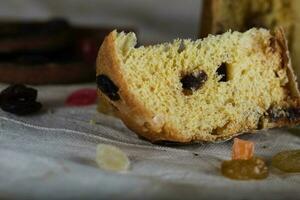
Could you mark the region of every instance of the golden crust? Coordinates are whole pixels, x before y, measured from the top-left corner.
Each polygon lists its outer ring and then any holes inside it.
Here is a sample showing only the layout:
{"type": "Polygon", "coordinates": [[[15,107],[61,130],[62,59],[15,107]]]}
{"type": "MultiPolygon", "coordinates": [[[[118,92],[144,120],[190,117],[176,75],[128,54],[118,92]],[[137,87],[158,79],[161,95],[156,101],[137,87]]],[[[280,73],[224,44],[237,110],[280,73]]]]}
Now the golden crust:
{"type": "MultiPolygon", "coordinates": [[[[120,97],[120,100],[116,101],[111,100],[100,92],[102,99],[116,108],[116,114],[120,117],[127,127],[139,135],[153,142],[162,141],[167,141],[185,143],[204,141],[214,141],[227,140],[242,133],[240,132],[241,128],[241,124],[234,124],[236,126],[226,127],[226,133],[219,135],[213,135],[203,136],[199,135],[195,136],[181,134],[175,129],[164,122],[160,124],[154,120],[155,114],[145,109],[133,94],[130,92],[126,82],[123,77],[120,65],[121,65],[120,61],[118,57],[115,45],[116,36],[116,32],[111,32],[105,39],[99,51],[97,62],[97,75],[103,74],[109,77],[119,89],[118,93],[120,97]]],[[[283,32],[279,29],[275,34],[276,41],[280,43],[277,50],[283,52],[281,55],[288,59],[283,62],[285,63],[283,67],[286,67],[289,72],[289,86],[288,90],[292,92],[294,98],[290,100],[294,102],[294,106],[299,106],[299,92],[295,77],[292,70],[287,49],[286,48],[286,41],[283,32]]],[[[299,123],[300,121],[293,121],[285,119],[275,122],[269,119],[269,115],[262,118],[262,129],[292,125],[299,123]]],[[[248,132],[253,133],[257,131],[258,127],[256,125],[250,124],[243,124],[243,127],[248,127],[248,132]]]]}
{"type": "Polygon", "coordinates": [[[120,69],[120,63],[117,57],[115,46],[116,33],[112,31],[105,39],[99,51],[97,59],[97,66],[96,73],[97,75],[102,74],[107,75],[114,83],[119,89],[118,92],[121,98],[119,101],[112,101],[104,95],[100,98],[103,98],[117,108],[117,115],[120,117],[127,127],[143,137],[153,142],[158,141],[164,141],[189,142],[193,139],[179,134],[174,130],[170,127],[162,125],[162,127],[156,127],[156,125],[152,119],[154,114],[144,109],[131,93],[129,91],[126,83],[122,76],[120,69]]]}
{"type": "Polygon", "coordinates": [[[287,41],[285,37],[284,30],[284,29],[280,27],[275,29],[275,37],[279,47],[277,50],[281,52],[282,61],[283,65],[283,68],[287,68],[287,73],[289,82],[288,83],[289,90],[291,91],[291,96],[295,98],[299,98],[300,96],[297,80],[296,76],[293,74],[295,74],[291,64],[291,61],[289,53],[287,41]]]}
{"type": "MultiPolygon", "coordinates": [[[[281,53],[282,61],[282,67],[287,69],[288,82],[287,86],[288,92],[289,90],[290,99],[287,100],[289,105],[288,106],[295,108],[299,108],[300,106],[300,98],[299,100],[300,95],[296,76],[294,74],[292,66],[288,49],[287,40],[286,40],[283,28],[279,27],[274,30],[274,34],[275,42],[277,43],[275,51],[279,51],[281,53]]],[[[292,121],[286,118],[281,119],[274,122],[270,119],[269,120],[269,116],[265,116],[263,120],[263,124],[262,125],[264,129],[267,129],[277,127],[292,126],[298,124],[299,124],[300,120],[296,120],[292,121]]],[[[282,107],[286,107],[286,105],[282,105],[282,107]]]]}

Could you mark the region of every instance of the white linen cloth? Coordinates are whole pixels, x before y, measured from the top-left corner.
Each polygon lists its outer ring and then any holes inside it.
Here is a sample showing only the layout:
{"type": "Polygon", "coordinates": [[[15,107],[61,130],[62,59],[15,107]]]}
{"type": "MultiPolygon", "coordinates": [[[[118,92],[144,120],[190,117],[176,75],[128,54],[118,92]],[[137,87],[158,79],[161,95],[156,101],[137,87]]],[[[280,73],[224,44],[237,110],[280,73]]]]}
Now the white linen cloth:
{"type": "MultiPolygon", "coordinates": [[[[23,117],[18,117],[0,110],[0,199],[119,199],[136,199],[140,197],[144,199],[217,199],[296,199],[300,197],[300,174],[284,174],[272,168],[270,175],[267,179],[259,181],[235,181],[223,177],[220,172],[220,165],[222,160],[230,160],[232,141],[210,144],[197,144],[181,146],[166,146],[154,145],[139,138],[125,127],[120,120],[96,112],[96,106],[72,107],[63,106],[66,96],[79,88],[94,87],[94,85],[75,85],[71,86],[43,86],[37,87],[39,91],[39,99],[44,105],[43,111],[35,115],[23,117]],[[96,147],[98,143],[112,144],[118,147],[128,155],[131,161],[131,167],[129,171],[122,174],[104,171],[98,168],[95,161],[96,147]],[[91,123],[92,119],[97,124],[91,123]]],[[[269,163],[271,156],[280,151],[300,148],[300,134],[282,129],[277,130],[267,131],[252,135],[245,135],[241,137],[255,142],[255,154],[265,158],[269,163]]]]}
{"type": "MultiPolygon", "coordinates": [[[[87,87],[95,87],[94,83],[64,86],[44,86],[36,87],[39,92],[39,99],[44,105],[42,112],[32,116],[20,117],[0,111],[0,199],[178,199],[300,199],[300,174],[285,174],[271,168],[270,176],[266,180],[258,181],[234,181],[223,177],[220,173],[221,160],[230,159],[232,141],[215,144],[197,144],[181,146],[165,146],[153,145],[139,138],[125,127],[120,120],[96,112],[96,106],[74,107],[65,107],[64,103],[66,96],[76,89],[87,87]],[[98,168],[95,162],[96,148],[97,143],[113,144],[123,150],[129,157],[131,161],[131,169],[126,173],[121,174],[104,171],[98,168]],[[93,119],[97,124],[90,123],[93,119]]],[[[132,25],[138,28],[140,37],[143,42],[172,40],[177,37],[188,37],[195,38],[198,30],[198,18],[200,14],[200,1],[194,0],[163,0],[159,1],[151,0],[140,1],[136,0],[117,1],[105,0],[100,1],[92,0],[81,1],[77,0],[29,0],[25,1],[16,0],[0,1],[0,17],[29,19],[34,18],[45,18],[53,16],[65,16],[74,23],[83,23],[105,25],[132,25]]],[[[266,158],[269,163],[273,155],[282,150],[298,149],[300,145],[299,133],[291,133],[284,129],[279,129],[241,137],[255,142],[255,154],[266,158]]],[[[2,85],[0,89],[6,87],[2,85]]]]}

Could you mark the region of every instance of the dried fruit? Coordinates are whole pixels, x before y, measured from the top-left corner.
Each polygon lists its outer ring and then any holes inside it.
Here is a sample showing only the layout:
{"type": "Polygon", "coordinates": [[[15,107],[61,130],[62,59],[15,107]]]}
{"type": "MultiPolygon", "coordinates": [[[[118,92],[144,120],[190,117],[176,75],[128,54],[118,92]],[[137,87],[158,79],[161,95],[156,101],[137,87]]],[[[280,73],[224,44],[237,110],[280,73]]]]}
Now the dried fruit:
{"type": "Polygon", "coordinates": [[[102,74],[102,75],[97,76],[97,83],[98,87],[102,93],[103,93],[111,99],[111,100],[116,101],[120,99],[120,97],[118,93],[119,88],[105,75],[102,74]]]}
{"type": "Polygon", "coordinates": [[[95,89],[85,88],[86,89],[81,89],[74,92],[70,94],[66,100],[65,104],[67,105],[74,106],[81,106],[90,105],[95,103],[97,98],[97,93],[95,89]]]}
{"type": "Polygon", "coordinates": [[[96,156],[96,161],[99,167],[106,170],[118,172],[123,172],[128,170],[130,165],[130,163],[129,159],[125,153],[118,148],[114,146],[110,145],[103,144],[99,144],[97,145],[96,156]]]}
{"type": "Polygon", "coordinates": [[[217,69],[216,73],[220,76],[221,76],[221,80],[220,78],[219,82],[226,82],[227,80],[227,65],[226,63],[222,63],[218,69],[217,69]]]}
{"type": "Polygon", "coordinates": [[[300,116],[300,109],[298,108],[289,108],[287,109],[288,117],[288,118],[290,121],[299,120],[300,116]]]}
{"type": "Polygon", "coordinates": [[[189,90],[194,91],[200,89],[206,81],[208,77],[206,73],[202,70],[199,71],[195,73],[189,74],[182,77],[180,81],[182,84],[182,88],[185,90],[189,90]]]}
{"type": "Polygon", "coordinates": [[[1,109],[7,112],[8,112],[19,115],[24,115],[31,114],[40,110],[42,106],[41,103],[33,101],[12,101],[10,102],[5,102],[1,104],[1,109]]]}
{"type": "Polygon", "coordinates": [[[24,85],[18,84],[16,84],[8,87],[1,92],[0,95],[1,102],[4,101],[22,100],[23,101],[35,101],[37,97],[37,90],[33,89],[34,88],[29,88],[24,85]]]}
{"type": "Polygon", "coordinates": [[[300,119],[300,109],[298,108],[290,107],[290,108],[276,109],[278,110],[272,109],[273,108],[268,109],[267,114],[272,122],[275,122],[280,120],[284,120],[295,121],[300,119]]]}
{"type": "Polygon", "coordinates": [[[40,110],[42,106],[42,104],[38,102],[36,102],[37,94],[37,90],[33,89],[34,88],[29,88],[23,85],[17,84],[18,85],[13,85],[7,88],[0,93],[0,105],[1,109],[7,112],[8,112],[19,115],[24,115],[31,114],[40,110]]]}
{"type": "Polygon", "coordinates": [[[288,172],[297,173],[295,172],[300,172],[300,150],[292,150],[288,151],[284,151],[277,154],[272,158],[272,166],[281,170],[281,171],[288,172]]]}
{"type": "Polygon", "coordinates": [[[243,160],[247,160],[252,158],[254,153],[254,143],[250,141],[243,140],[236,138],[234,138],[234,142],[232,150],[232,160],[237,160],[239,159],[243,160]]]}
{"type": "Polygon", "coordinates": [[[235,138],[234,141],[232,155],[232,160],[222,162],[221,169],[222,174],[227,177],[233,179],[241,180],[256,179],[263,179],[267,177],[268,175],[268,168],[264,160],[260,158],[254,157],[253,158],[254,147],[254,143],[252,142],[235,138]]]}
{"type": "Polygon", "coordinates": [[[254,157],[248,160],[233,160],[225,161],[222,163],[221,170],[222,174],[227,177],[233,179],[239,180],[260,179],[265,179],[268,175],[268,166],[267,168],[265,161],[260,158],[254,157]]]}

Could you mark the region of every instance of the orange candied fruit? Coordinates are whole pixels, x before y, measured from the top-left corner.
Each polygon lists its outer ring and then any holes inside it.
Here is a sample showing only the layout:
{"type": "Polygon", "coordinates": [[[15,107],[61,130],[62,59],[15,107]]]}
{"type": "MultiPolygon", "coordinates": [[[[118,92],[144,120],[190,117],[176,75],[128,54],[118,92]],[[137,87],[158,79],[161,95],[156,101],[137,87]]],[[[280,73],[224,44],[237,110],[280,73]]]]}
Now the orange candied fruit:
{"type": "Polygon", "coordinates": [[[236,138],[234,138],[234,142],[232,150],[232,160],[248,160],[252,158],[254,153],[254,143],[250,141],[240,139],[236,138]]]}

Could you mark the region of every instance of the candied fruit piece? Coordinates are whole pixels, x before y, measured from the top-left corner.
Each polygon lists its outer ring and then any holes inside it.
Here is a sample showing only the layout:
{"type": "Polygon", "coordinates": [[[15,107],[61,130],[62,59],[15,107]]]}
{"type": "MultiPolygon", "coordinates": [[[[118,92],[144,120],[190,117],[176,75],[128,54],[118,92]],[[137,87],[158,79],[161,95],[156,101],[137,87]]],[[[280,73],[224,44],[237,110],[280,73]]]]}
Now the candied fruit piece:
{"type": "Polygon", "coordinates": [[[233,160],[237,160],[239,159],[244,160],[251,159],[253,157],[254,149],[254,143],[250,141],[243,140],[236,138],[234,138],[234,141],[232,153],[232,158],[233,160]]]}
{"type": "Polygon", "coordinates": [[[95,103],[97,98],[97,94],[96,89],[92,89],[86,88],[85,89],[81,89],[74,92],[69,95],[66,100],[65,104],[71,106],[83,106],[90,105],[95,103]]]}
{"type": "Polygon", "coordinates": [[[221,171],[224,176],[229,178],[231,179],[242,180],[259,179],[263,179],[267,178],[268,174],[268,168],[265,162],[261,158],[253,157],[253,158],[246,160],[234,160],[224,161],[221,166],[221,171]]]}
{"type": "Polygon", "coordinates": [[[99,144],[97,145],[96,156],[96,161],[99,167],[106,170],[118,172],[123,172],[128,170],[130,165],[130,162],[128,156],[122,151],[118,148],[114,146],[105,144],[99,144]]]}
{"type": "Polygon", "coordinates": [[[285,151],[277,153],[272,159],[272,166],[279,169],[280,170],[286,172],[295,173],[300,172],[300,150],[288,150],[290,151],[285,151]]]}

